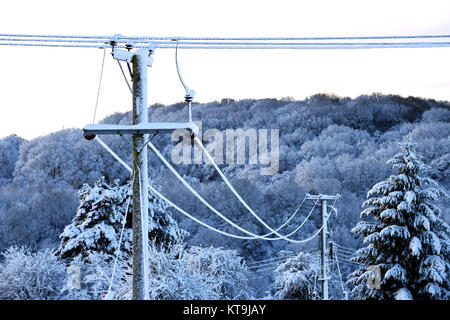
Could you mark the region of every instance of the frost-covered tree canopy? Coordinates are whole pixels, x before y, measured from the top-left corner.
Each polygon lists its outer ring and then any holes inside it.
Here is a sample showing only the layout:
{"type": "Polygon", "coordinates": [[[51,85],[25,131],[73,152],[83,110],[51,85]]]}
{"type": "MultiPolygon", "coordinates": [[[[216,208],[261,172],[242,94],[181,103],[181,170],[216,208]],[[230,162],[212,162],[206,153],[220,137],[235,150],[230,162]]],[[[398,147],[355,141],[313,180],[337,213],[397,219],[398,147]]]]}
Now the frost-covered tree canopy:
{"type": "Polygon", "coordinates": [[[17,161],[19,157],[19,150],[24,140],[17,136],[13,134],[0,140],[0,184],[4,183],[9,182],[13,179],[13,174],[15,167],[17,161]]]}
{"type": "Polygon", "coordinates": [[[440,197],[448,197],[435,181],[426,176],[428,167],[420,158],[416,151],[417,147],[410,134],[399,145],[402,151],[387,162],[398,172],[384,181],[377,183],[367,194],[368,200],[362,205],[368,207],[361,212],[361,218],[366,219],[358,223],[352,231],[356,234],[364,236],[364,242],[368,246],[357,251],[353,261],[362,263],[368,266],[379,266],[381,275],[381,283],[380,288],[372,288],[367,285],[367,280],[371,275],[369,268],[361,268],[352,274],[349,283],[355,286],[352,292],[355,299],[447,299],[449,294],[450,254],[450,227],[441,217],[441,210],[434,202],[440,197]]]}
{"type": "MultiPolygon", "coordinates": [[[[128,207],[128,212],[122,239],[121,252],[125,254],[131,254],[132,244],[131,215],[131,184],[118,186],[118,180],[111,184],[107,183],[104,176],[91,187],[85,183],[79,190],[80,203],[72,223],[65,227],[64,232],[60,235],[61,243],[57,254],[66,259],[72,259],[79,255],[86,257],[92,252],[100,252],[113,257],[117,251],[125,213],[128,207]]],[[[179,242],[187,233],[179,228],[168,211],[168,206],[152,193],[149,194],[149,239],[159,245],[167,245],[179,242]]]]}

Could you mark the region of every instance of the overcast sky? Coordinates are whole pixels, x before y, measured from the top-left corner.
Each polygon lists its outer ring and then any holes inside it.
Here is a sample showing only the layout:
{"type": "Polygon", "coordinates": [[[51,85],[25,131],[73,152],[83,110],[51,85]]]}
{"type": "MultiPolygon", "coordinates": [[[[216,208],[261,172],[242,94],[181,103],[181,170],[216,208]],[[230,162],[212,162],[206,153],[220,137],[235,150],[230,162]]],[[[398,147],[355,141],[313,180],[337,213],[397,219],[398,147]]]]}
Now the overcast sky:
{"type": "MultiPolygon", "coordinates": [[[[241,36],[264,37],[412,35],[427,34],[450,34],[450,1],[387,1],[383,0],[371,1],[320,0],[310,1],[248,1],[242,0],[210,1],[131,1],[82,1],[24,1],[1,1],[0,33],[90,35],[163,36],[241,36]]],[[[183,76],[188,85],[197,92],[196,101],[205,102],[229,98],[240,99],[244,98],[291,97],[302,99],[315,93],[326,92],[350,97],[377,92],[426,97],[442,100],[450,100],[450,48],[405,49],[290,51],[264,51],[258,50],[240,51],[179,50],[179,61],[183,76]]],[[[92,122],[103,51],[99,49],[0,47],[0,138],[15,133],[24,138],[29,139],[65,128],[80,127],[92,122]]],[[[149,70],[149,103],[175,103],[183,100],[184,91],[177,77],[173,51],[161,49],[155,52],[153,66],[149,70]]],[[[131,110],[131,97],[116,62],[107,54],[97,119],[118,111],[125,112],[131,110]]]]}

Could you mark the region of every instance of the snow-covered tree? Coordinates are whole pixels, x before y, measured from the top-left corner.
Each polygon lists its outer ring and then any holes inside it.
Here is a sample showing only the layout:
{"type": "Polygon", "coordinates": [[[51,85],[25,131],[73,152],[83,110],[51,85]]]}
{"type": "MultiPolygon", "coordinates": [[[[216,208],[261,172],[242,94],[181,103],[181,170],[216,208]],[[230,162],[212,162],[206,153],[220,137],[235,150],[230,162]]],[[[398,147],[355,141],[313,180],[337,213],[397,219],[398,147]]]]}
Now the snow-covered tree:
{"type": "MultiPolygon", "coordinates": [[[[128,204],[128,212],[120,251],[125,254],[131,254],[132,247],[131,210],[131,183],[120,187],[117,180],[110,185],[106,181],[104,176],[91,187],[87,184],[83,185],[78,192],[80,203],[72,223],[65,227],[64,231],[60,236],[61,242],[57,254],[64,258],[72,259],[79,255],[86,257],[92,252],[102,253],[111,258],[115,255],[117,250],[125,212],[128,204]]],[[[180,229],[168,210],[168,205],[154,194],[150,192],[149,197],[149,239],[159,245],[163,246],[179,242],[186,234],[185,230],[180,229]]]]}
{"type": "Polygon", "coordinates": [[[305,252],[300,252],[298,255],[288,259],[277,267],[274,272],[275,276],[274,287],[276,291],[275,296],[278,299],[287,299],[310,300],[314,298],[315,293],[315,285],[319,272],[318,260],[316,256],[305,252]]]}
{"type": "Polygon", "coordinates": [[[352,292],[353,297],[357,299],[447,299],[449,294],[450,246],[449,236],[450,228],[440,217],[440,209],[434,202],[440,197],[447,197],[446,192],[439,188],[435,181],[426,176],[427,167],[416,152],[416,146],[409,133],[404,141],[399,144],[401,151],[388,161],[398,173],[381,182],[377,183],[367,194],[368,199],[362,205],[368,207],[361,212],[361,218],[367,219],[358,223],[352,232],[365,237],[364,241],[368,246],[358,250],[351,260],[368,265],[354,272],[350,276],[349,284],[354,285],[352,292]],[[369,266],[377,266],[380,271],[380,284],[379,288],[368,286],[366,281],[374,274],[369,266]]]}
{"type": "Polygon", "coordinates": [[[60,299],[67,275],[64,263],[58,259],[54,253],[48,249],[42,251],[32,252],[29,248],[12,246],[2,253],[2,261],[0,264],[0,299],[25,300],[47,300],[60,299]]]}
{"type": "MultiPolygon", "coordinates": [[[[165,248],[150,243],[149,248],[149,297],[153,300],[178,300],[233,299],[248,299],[252,297],[248,288],[247,277],[247,270],[242,258],[237,255],[236,251],[211,247],[207,248],[197,247],[186,248],[181,243],[165,248]]],[[[64,299],[103,299],[108,292],[114,265],[112,261],[106,261],[103,253],[91,252],[83,261],[79,256],[71,263],[81,269],[81,289],[64,290],[64,299]]],[[[115,270],[115,276],[111,287],[110,298],[114,300],[128,300],[132,298],[132,257],[126,256],[123,260],[119,260],[115,270]]]]}
{"type": "Polygon", "coordinates": [[[181,299],[185,300],[204,299],[251,299],[252,296],[248,286],[247,276],[248,268],[244,265],[242,257],[238,256],[236,250],[227,250],[220,248],[210,247],[206,248],[195,246],[186,249],[181,245],[176,245],[166,249],[161,249],[151,245],[149,257],[150,261],[150,295],[151,299],[181,299]]]}
{"type": "Polygon", "coordinates": [[[132,296],[132,258],[126,254],[122,259],[117,260],[117,264],[109,259],[108,254],[101,252],[92,251],[84,258],[80,255],[75,257],[70,263],[68,268],[78,269],[78,286],[65,286],[63,292],[63,300],[101,300],[105,299],[120,300],[130,300],[132,296]]]}

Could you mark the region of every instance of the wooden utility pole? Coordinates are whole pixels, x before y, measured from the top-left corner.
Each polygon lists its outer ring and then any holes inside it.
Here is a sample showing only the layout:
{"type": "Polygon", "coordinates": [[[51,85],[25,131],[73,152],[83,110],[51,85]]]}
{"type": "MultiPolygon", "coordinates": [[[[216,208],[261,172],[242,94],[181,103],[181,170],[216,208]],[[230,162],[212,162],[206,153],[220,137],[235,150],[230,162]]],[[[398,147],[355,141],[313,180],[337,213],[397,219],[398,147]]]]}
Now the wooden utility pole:
{"type": "Polygon", "coordinates": [[[329,300],[328,289],[328,277],[327,273],[328,265],[326,242],[327,228],[327,203],[325,199],[321,199],[321,219],[322,229],[320,233],[320,238],[321,260],[321,264],[322,296],[323,300],[329,300]]]}
{"type": "MultiPolygon", "coordinates": [[[[133,281],[132,298],[136,300],[143,300],[148,299],[149,287],[148,234],[148,225],[149,221],[148,212],[149,205],[148,200],[148,173],[147,150],[146,144],[149,138],[149,134],[162,133],[171,133],[175,130],[185,129],[196,135],[200,131],[193,121],[183,123],[175,122],[148,122],[147,77],[147,67],[151,67],[153,59],[149,56],[154,50],[150,47],[136,50],[135,52],[119,49],[114,49],[112,53],[115,60],[133,64],[133,96],[132,125],[88,124],[83,129],[83,135],[88,140],[95,139],[96,135],[127,134],[132,134],[133,184],[132,218],[133,238],[133,281]]],[[[96,140],[102,145],[114,156],[114,154],[100,139],[96,140]]],[[[127,164],[123,163],[131,171],[127,164]]],[[[193,95],[190,90],[189,96],[193,95]]]]}
{"type": "Polygon", "coordinates": [[[329,294],[328,281],[330,278],[327,273],[328,271],[328,266],[327,245],[326,238],[328,230],[327,222],[328,220],[327,204],[327,200],[335,200],[339,198],[339,195],[307,195],[307,199],[318,201],[320,201],[321,205],[321,224],[322,228],[320,234],[320,239],[321,261],[321,276],[320,280],[322,281],[322,300],[329,300],[329,294]]]}
{"type": "MultiPolygon", "coordinates": [[[[148,173],[147,150],[145,144],[150,134],[132,134],[133,158],[133,168],[134,172],[133,189],[132,216],[133,242],[133,287],[132,291],[133,299],[138,300],[143,300],[148,299],[148,294],[149,290],[148,285],[149,280],[148,255],[148,173]]],[[[133,71],[133,125],[148,123],[147,78],[148,57],[149,51],[145,49],[141,49],[136,51],[132,57],[133,71]]]]}

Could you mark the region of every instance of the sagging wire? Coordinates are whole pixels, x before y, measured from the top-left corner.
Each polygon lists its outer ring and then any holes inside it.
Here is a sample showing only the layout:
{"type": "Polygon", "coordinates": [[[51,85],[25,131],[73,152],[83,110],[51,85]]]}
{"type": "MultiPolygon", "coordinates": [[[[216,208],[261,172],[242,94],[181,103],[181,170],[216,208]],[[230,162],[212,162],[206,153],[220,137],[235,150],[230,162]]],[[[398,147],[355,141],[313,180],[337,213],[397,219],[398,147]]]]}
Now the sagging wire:
{"type": "Polygon", "coordinates": [[[189,122],[192,122],[192,108],[191,104],[193,100],[195,95],[195,91],[190,89],[189,88],[185,82],[181,74],[178,61],[178,41],[176,38],[175,60],[177,72],[179,79],[185,90],[185,101],[188,105],[188,114],[189,122]]]}
{"type": "MultiPolygon", "coordinates": [[[[150,141],[148,146],[160,159],[166,166],[192,194],[196,197],[206,206],[218,216],[232,226],[241,231],[251,236],[252,237],[244,237],[248,239],[280,240],[283,239],[291,242],[300,243],[308,242],[316,236],[322,230],[323,226],[314,234],[310,237],[306,239],[300,240],[287,239],[303,227],[303,226],[309,218],[316,207],[316,203],[302,223],[294,230],[288,234],[284,236],[280,236],[272,238],[267,237],[271,235],[283,228],[286,224],[286,222],[276,229],[268,233],[261,236],[257,235],[246,230],[237,225],[227,218],[222,214],[218,211],[211,205],[189,185],[186,181],[173,167],[168,161],[150,141]]],[[[287,222],[298,212],[299,207],[293,215],[289,218],[287,222]]],[[[301,206],[306,199],[307,195],[306,195],[301,204],[301,206]]]]}
{"type": "MultiPolygon", "coordinates": [[[[280,239],[268,238],[264,238],[249,232],[246,230],[242,232],[253,234],[251,237],[235,235],[218,229],[211,226],[198,219],[191,215],[171,201],[163,195],[155,188],[149,183],[149,190],[151,191],[175,209],[184,215],[205,227],[220,234],[234,238],[247,240],[250,239],[262,238],[265,240],[278,240],[280,239]]],[[[110,148],[103,142],[100,138],[96,137],[96,141],[102,146],[121,164],[131,173],[132,169],[110,148]]],[[[317,232],[307,239],[301,240],[294,240],[284,237],[286,241],[297,243],[301,243],[309,241],[319,234],[323,227],[323,225],[317,232]]],[[[242,229],[242,228],[238,226],[236,227],[242,229]]],[[[329,214],[327,220],[330,216],[329,214]]],[[[148,144],[151,145],[151,143],[148,144]]]]}
{"type": "Polygon", "coordinates": [[[101,69],[99,83],[97,93],[96,101],[94,110],[93,121],[92,123],[95,123],[97,110],[101,87],[103,75],[104,69],[104,65],[106,52],[106,48],[103,48],[103,55],[101,69]]]}

